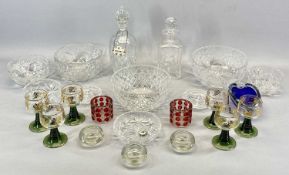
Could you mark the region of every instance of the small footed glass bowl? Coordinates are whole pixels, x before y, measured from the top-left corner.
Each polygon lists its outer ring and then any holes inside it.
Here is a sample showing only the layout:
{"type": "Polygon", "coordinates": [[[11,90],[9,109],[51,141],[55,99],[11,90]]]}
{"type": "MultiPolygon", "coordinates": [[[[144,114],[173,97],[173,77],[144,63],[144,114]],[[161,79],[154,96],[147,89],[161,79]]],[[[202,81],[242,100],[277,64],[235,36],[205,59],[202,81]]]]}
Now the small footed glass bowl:
{"type": "Polygon", "coordinates": [[[248,69],[247,83],[251,83],[255,85],[259,89],[262,96],[267,96],[278,95],[281,93],[282,89],[282,82],[284,78],[284,75],[282,71],[281,73],[281,70],[271,67],[267,66],[254,66],[248,69]]]}
{"type": "Polygon", "coordinates": [[[229,84],[240,81],[245,77],[247,65],[248,63],[246,54],[239,50],[230,47],[222,46],[206,46],[200,48],[193,52],[192,56],[193,62],[192,67],[194,76],[204,85],[208,87],[227,88],[229,84]]]}
{"type": "Polygon", "coordinates": [[[51,64],[47,58],[43,56],[39,55],[28,55],[30,56],[21,57],[17,60],[10,61],[7,65],[8,72],[11,79],[17,84],[23,86],[29,83],[30,81],[35,80],[43,79],[48,77],[52,72],[50,69],[50,64],[51,64]]]}
{"type": "Polygon", "coordinates": [[[102,66],[103,68],[101,57],[103,54],[103,50],[97,45],[93,43],[72,43],[74,44],[69,44],[61,48],[56,52],[54,57],[57,67],[57,72],[61,79],[71,81],[77,82],[78,81],[86,81],[94,77],[99,73],[102,71],[102,66]]]}
{"type": "Polygon", "coordinates": [[[165,100],[168,93],[168,87],[170,79],[170,75],[165,71],[159,68],[151,66],[143,65],[138,65],[136,66],[132,66],[121,69],[114,73],[111,79],[114,95],[120,104],[124,107],[131,111],[149,111],[154,109],[160,106],[165,100]]]}
{"type": "Polygon", "coordinates": [[[155,114],[148,112],[127,112],[117,117],[115,121],[114,120],[113,129],[114,135],[116,135],[121,142],[125,144],[132,143],[132,142],[139,143],[145,145],[146,145],[150,143],[159,136],[161,129],[161,122],[159,118],[155,114]]]}

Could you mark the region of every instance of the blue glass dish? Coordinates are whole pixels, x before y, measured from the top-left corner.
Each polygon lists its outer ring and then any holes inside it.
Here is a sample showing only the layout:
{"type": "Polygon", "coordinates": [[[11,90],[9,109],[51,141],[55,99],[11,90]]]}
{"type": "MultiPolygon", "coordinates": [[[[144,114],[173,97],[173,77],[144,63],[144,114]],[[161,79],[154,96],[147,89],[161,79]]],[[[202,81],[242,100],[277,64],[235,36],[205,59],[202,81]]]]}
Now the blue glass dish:
{"type": "Polygon", "coordinates": [[[254,95],[260,98],[261,100],[261,95],[257,87],[252,84],[248,83],[245,83],[247,84],[241,86],[236,84],[237,83],[233,83],[229,85],[228,94],[229,92],[229,99],[230,107],[234,107],[236,108],[241,97],[241,96],[246,95],[254,95]]]}

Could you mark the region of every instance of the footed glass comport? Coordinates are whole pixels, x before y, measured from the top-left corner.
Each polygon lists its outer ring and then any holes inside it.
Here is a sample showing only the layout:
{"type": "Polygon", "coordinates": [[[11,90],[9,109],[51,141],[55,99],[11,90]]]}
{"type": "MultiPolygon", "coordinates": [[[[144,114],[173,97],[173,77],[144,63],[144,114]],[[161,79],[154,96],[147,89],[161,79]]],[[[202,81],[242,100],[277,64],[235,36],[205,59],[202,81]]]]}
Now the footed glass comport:
{"type": "Polygon", "coordinates": [[[262,101],[259,97],[252,95],[243,95],[240,99],[239,103],[238,104],[237,111],[240,116],[244,117],[244,119],[243,123],[238,126],[235,130],[236,133],[240,136],[246,138],[250,138],[255,137],[258,135],[258,131],[256,127],[252,126],[251,119],[259,117],[261,115],[262,107],[262,101]]]}
{"type": "Polygon", "coordinates": [[[42,109],[44,105],[48,102],[48,96],[46,91],[45,90],[35,89],[36,90],[27,91],[25,94],[25,102],[26,110],[29,111],[33,111],[35,114],[35,119],[34,121],[30,123],[29,127],[30,131],[37,133],[46,131],[47,129],[41,125],[40,121],[40,117],[42,113],[42,109]]]}
{"type": "Polygon", "coordinates": [[[227,92],[220,88],[212,88],[207,91],[206,100],[206,105],[211,108],[212,112],[212,114],[204,119],[203,122],[204,126],[210,129],[214,130],[218,130],[219,128],[216,126],[215,121],[215,116],[219,114],[222,109],[227,103],[228,97],[227,92]]]}
{"type": "Polygon", "coordinates": [[[84,122],[85,118],[85,115],[81,113],[79,113],[77,109],[77,105],[83,100],[83,89],[80,85],[72,84],[71,85],[67,85],[62,88],[62,101],[70,106],[70,110],[68,115],[67,115],[64,123],[67,125],[72,126],[78,125],[84,122]]]}
{"type": "Polygon", "coordinates": [[[230,137],[229,133],[230,129],[233,129],[237,127],[240,121],[239,119],[239,115],[235,112],[237,111],[233,111],[233,115],[228,112],[223,112],[217,115],[215,115],[215,122],[216,126],[222,130],[220,135],[217,135],[213,137],[212,142],[213,146],[218,149],[220,150],[227,151],[234,149],[236,146],[236,142],[234,138],[230,137]]]}
{"type": "Polygon", "coordinates": [[[46,147],[51,148],[55,148],[60,147],[67,143],[67,141],[68,139],[66,134],[59,132],[58,127],[63,124],[65,115],[64,116],[64,111],[63,107],[59,104],[48,104],[43,111],[42,116],[41,114],[40,121],[41,123],[45,128],[50,129],[50,134],[45,137],[43,141],[43,143],[46,147]]]}

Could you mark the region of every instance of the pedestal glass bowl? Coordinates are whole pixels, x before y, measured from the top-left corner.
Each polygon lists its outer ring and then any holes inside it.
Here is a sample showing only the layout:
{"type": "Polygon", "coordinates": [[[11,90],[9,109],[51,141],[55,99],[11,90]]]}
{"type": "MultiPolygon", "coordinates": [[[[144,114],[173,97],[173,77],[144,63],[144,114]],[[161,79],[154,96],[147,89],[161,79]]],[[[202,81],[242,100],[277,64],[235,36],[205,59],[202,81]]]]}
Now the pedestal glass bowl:
{"type": "Polygon", "coordinates": [[[61,83],[58,81],[51,79],[40,79],[42,80],[38,80],[28,83],[24,88],[25,92],[27,92],[42,89],[40,90],[45,90],[48,94],[48,99],[49,103],[60,103],[61,101],[61,83]]]}
{"type": "Polygon", "coordinates": [[[114,95],[115,97],[121,105],[131,111],[149,111],[154,109],[160,106],[165,100],[168,93],[168,88],[170,77],[168,73],[163,70],[156,67],[143,65],[134,66],[128,67],[121,69],[114,73],[111,80],[113,88],[114,95]]]}
{"type": "Polygon", "coordinates": [[[58,75],[64,80],[73,81],[86,81],[94,77],[101,71],[102,71],[102,66],[103,68],[101,57],[103,53],[103,50],[98,45],[91,43],[76,43],[72,44],[69,44],[61,48],[56,52],[54,57],[57,68],[58,75]]]}
{"type": "Polygon", "coordinates": [[[215,116],[218,115],[219,115],[220,111],[224,110],[224,109],[228,102],[228,96],[227,92],[223,89],[219,88],[212,88],[208,89],[205,101],[207,106],[212,110],[212,114],[204,119],[203,122],[204,126],[210,129],[214,130],[218,130],[219,128],[216,126],[215,121],[215,116]]]}
{"type": "Polygon", "coordinates": [[[220,150],[227,151],[234,149],[236,146],[236,142],[234,138],[230,137],[229,132],[231,129],[235,129],[238,125],[240,121],[240,120],[239,116],[235,110],[232,114],[226,111],[223,112],[217,115],[215,115],[215,120],[216,126],[222,130],[220,135],[217,135],[213,137],[212,142],[213,146],[218,149],[220,150]]]}
{"type": "Polygon", "coordinates": [[[29,56],[21,57],[17,60],[10,61],[7,65],[8,72],[11,79],[17,84],[23,86],[33,80],[37,80],[47,78],[52,72],[50,68],[50,64],[51,65],[49,61],[46,57],[38,55],[31,55],[29,56]]]}
{"type": "Polygon", "coordinates": [[[193,52],[192,57],[193,60],[192,69],[194,75],[204,86],[210,87],[227,88],[230,83],[241,81],[246,73],[247,63],[247,58],[246,54],[239,50],[232,48],[224,46],[206,46],[200,48],[193,52]]]}
{"type": "Polygon", "coordinates": [[[69,105],[70,109],[69,113],[66,118],[65,120],[65,124],[71,126],[79,125],[79,124],[83,123],[85,119],[85,115],[81,113],[78,112],[77,107],[83,99],[83,90],[81,86],[76,84],[69,84],[63,87],[61,92],[62,94],[62,99],[63,103],[69,105]]]}
{"type": "Polygon", "coordinates": [[[237,111],[240,116],[244,117],[244,119],[243,123],[238,126],[235,130],[235,131],[238,135],[242,137],[249,138],[256,137],[258,133],[258,131],[256,127],[252,126],[251,121],[251,119],[256,118],[260,116],[262,111],[262,101],[259,97],[252,95],[243,95],[240,99],[238,104],[237,111]]]}
{"type": "Polygon", "coordinates": [[[121,142],[125,144],[134,142],[137,143],[144,144],[148,144],[152,142],[160,134],[161,128],[161,122],[160,120],[155,114],[147,112],[129,112],[121,115],[116,118],[113,125],[113,129],[114,135],[116,135],[121,142]]]}
{"type": "Polygon", "coordinates": [[[67,141],[68,139],[66,134],[59,132],[58,127],[62,125],[64,121],[65,118],[64,111],[63,107],[59,104],[48,104],[44,109],[42,114],[40,118],[40,121],[43,126],[48,129],[50,129],[50,134],[45,137],[43,141],[43,143],[46,147],[51,148],[55,148],[63,146],[67,141]]]}
{"type": "Polygon", "coordinates": [[[35,113],[35,119],[34,121],[30,123],[29,128],[32,132],[37,132],[35,133],[46,131],[47,129],[42,126],[40,122],[40,117],[42,114],[43,107],[48,103],[48,101],[47,92],[44,90],[39,89],[35,90],[27,91],[25,94],[25,102],[26,110],[35,113]]]}

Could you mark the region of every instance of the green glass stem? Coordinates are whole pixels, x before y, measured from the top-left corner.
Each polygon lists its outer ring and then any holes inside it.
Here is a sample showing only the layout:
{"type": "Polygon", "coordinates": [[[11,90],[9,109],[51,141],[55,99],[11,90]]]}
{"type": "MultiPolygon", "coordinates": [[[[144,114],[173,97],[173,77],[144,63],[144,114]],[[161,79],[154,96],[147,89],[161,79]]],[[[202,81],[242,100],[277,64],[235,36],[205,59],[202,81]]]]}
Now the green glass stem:
{"type": "Polygon", "coordinates": [[[220,135],[219,138],[220,142],[223,143],[228,143],[230,140],[229,131],[225,130],[222,130],[220,135]]]}
{"type": "Polygon", "coordinates": [[[66,120],[71,121],[75,121],[79,119],[80,117],[76,106],[70,106],[70,111],[68,117],[68,119],[66,120]]]}
{"type": "Polygon", "coordinates": [[[50,140],[52,143],[56,143],[59,142],[59,141],[61,138],[60,132],[59,132],[58,128],[55,128],[50,130],[50,134],[49,137],[50,135],[50,140]]]}
{"type": "Polygon", "coordinates": [[[214,125],[215,125],[215,122],[214,122],[216,111],[212,111],[212,113],[209,120],[209,124],[214,125]]]}
{"type": "Polygon", "coordinates": [[[42,126],[40,122],[40,113],[38,112],[35,113],[35,118],[34,123],[36,128],[41,128],[42,126]]]}
{"type": "Polygon", "coordinates": [[[245,118],[244,119],[243,123],[241,127],[241,131],[243,131],[245,133],[249,133],[253,132],[253,127],[252,126],[251,119],[245,118]]]}

